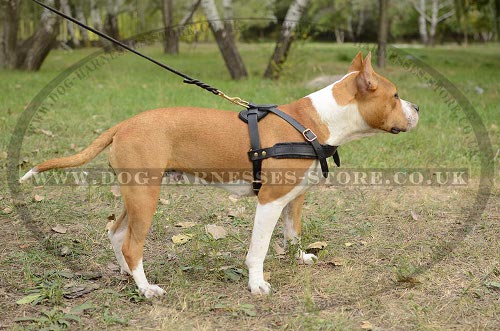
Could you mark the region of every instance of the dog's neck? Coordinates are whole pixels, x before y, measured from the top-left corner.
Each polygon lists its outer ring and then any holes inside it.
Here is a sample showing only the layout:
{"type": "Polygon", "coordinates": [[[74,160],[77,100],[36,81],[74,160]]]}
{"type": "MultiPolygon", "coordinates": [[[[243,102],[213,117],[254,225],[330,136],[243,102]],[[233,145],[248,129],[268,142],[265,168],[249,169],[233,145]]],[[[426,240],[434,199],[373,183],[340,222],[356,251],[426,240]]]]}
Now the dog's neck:
{"type": "Polygon", "coordinates": [[[350,141],[373,135],[382,131],[369,126],[360,114],[356,103],[351,103],[343,106],[338,104],[334,97],[333,92],[334,86],[350,75],[358,72],[351,72],[338,81],[305,97],[310,99],[312,104],[319,116],[322,122],[328,127],[330,134],[325,144],[335,146],[339,146],[350,141]]]}

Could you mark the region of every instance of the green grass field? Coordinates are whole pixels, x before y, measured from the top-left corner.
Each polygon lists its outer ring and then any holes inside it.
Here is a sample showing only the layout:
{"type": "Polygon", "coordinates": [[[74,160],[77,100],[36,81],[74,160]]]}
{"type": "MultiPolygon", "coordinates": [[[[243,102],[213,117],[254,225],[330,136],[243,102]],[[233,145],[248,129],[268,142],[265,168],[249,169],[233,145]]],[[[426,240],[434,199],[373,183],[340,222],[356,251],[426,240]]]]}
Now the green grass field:
{"type": "MultiPolygon", "coordinates": [[[[1,221],[0,278],[0,328],[14,329],[69,328],[102,329],[219,329],[356,330],[369,323],[375,329],[407,329],[430,330],[500,328],[498,297],[500,282],[498,231],[499,208],[497,187],[489,196],[478,196],[478,190],[494,180],[492,169],[499,142],[500,45],[483,45],[470,47],[402,48],[398,60],[418,59],[441,74],[466,98],[459,102],[474,106],[464,110],[448,105],[445,93],[429,84],[430,75],[418,76],[394,62],[379,72],[397,85],[401,97],[421,106],[419,127],[408,134],[375,136],[340,147],[343,168],[384,168],[403,169],[465,168],[471,176],[467,186],[359,186],[315,188],[307,196],[304,215],[304,245],[317,241],[327,241],[328,247],[319,253],[320,262],[312,266],[297,266],[292,257],[282,257],[271,247],[265,267],[275,292],[269,297],[252,297],[246,290],[245,259],[256,200],[250,197],[232,201],[224,191],[198,187],[165,187],[145,251],[145,269],[150,281],[161,285],[168,293],[162,298],[149,301],[139,296],[131,279],[119,275],[105,229],[108,217],[121,211],[121,200],[112,193],[109,186],[80,186],[66,187],[22,185],[22,198],[12,197],[6,182],[14,177],[7,173],[9,143],[15,126],[28,104],[52,79],[98,49],[51,52],[39,73],[0,71],[0,217],[1,221]],[[226,227],[230,236],[216,241],[205,233],[204,225],[213,223],[226,227]],[[74,285],[93,290],[75,300],[63,297],[74,285]],[[195,237],[184,245],[172,245],[172,235],[190,233],[195,237]],[[195,227],[184,229],[173,226],[180,221],[196,222],[195,227]],[[28,222],[17,213],[22,205],[33,218],[28,222]],[[38,303],[16,304],[31,293],[38,303]],[[61,235],[50,228],[62,224],[68,231],[61,235]],[[489,198],[484,211],[479,206],[489,198]],[[89,272],[101,275],[94,279],[89,272]],[[69,250],[61,257],[62,248],[69,250]]],[[[70,154],[88,145],[103,130],[145,109],[182,105],[223,108],[233,112],[240,109],[200,89],[182,84],[182,80],[135,56],[126,53],[75,80],[55,99],[55,91],[42,102],[49,110],[35,114],[21,143],[18,177],[42,160],[70,154]]],[[[344,75],[353,56],[366,46],[307,43],[296,43],[279,82],[260,79],[274,45],[270,44],[239,44],[250,78],[244,81],[231,81],[214,44],[182,45],[180,56],[164,56],[159,47],[147,47],[142,51],[227,93],[258,103],[286,103],[313,92],[306,83],[321,75],[344,75]]],[[[89,163],[89,167],[107,167],[106,152],[89,163]]],[[[273,240],[281,242],[282,224],[278,224],[273,240]]]]}

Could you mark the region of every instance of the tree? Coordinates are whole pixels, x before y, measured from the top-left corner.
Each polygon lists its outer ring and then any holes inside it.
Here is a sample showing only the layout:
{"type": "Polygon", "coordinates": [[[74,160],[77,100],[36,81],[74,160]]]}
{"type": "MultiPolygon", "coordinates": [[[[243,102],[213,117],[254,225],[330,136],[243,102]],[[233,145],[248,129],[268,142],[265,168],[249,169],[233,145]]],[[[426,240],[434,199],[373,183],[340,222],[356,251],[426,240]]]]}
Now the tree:
{"type": "Polygon", "coordinates": [[[187,24],[191,21],[193,16],[195,12],[198,8],[202,0],[194,0],[191,4],[187,10],[185,14],[179,23],[176,27],[174,26],[173,17],[174,8],[173,4],[173,0],[162,0],[162,14],[165,32],[164,47],[164,53],[169,54],[178,54],[179,50],[179,39],[183,32],[187,24]]]}
{"type": "Polygon", "coordinates": [[[379,20],[378,37],[377,60],[377,66],[382,68],[385,67],[386,52],[388,32],[389,28],[388,12],[389,0],[379,0],[379,20]]]}
{"type": "MultiPolygon", "coordinates": [[[[69,40],[66,40],[66,42],[70,41],[69,42],[72,47],[79,47],[80,45],[80,41],[76,36],[75,30],[76,28],[75,24],[66,21],[65,24],[66,25],[69,36],[69,40]]],[[[71,9],[68,0],[60,0],[61,6],[61,11],[65,14],[69,16],[73,16],[71,12],[71,9]]]]}
{"type": "Polygon", "coordinates": [[[426,0],[418,0],[418,4],[415,0],[412,0],[413,7],[419,14],[419,32],[421,37],[422,43],[432,46],[434,45],[437,25],[450,17],[454,15],[454,7],[450,0],[431,0],[431,10],[429,15],[428,10],[426,4],[426,0]],[[427,21],[429,24],[429,29],[427,26],[427,21]]]}
{"type": "Polygon", "coordinates": [[[19,21],[20,5],[20,0],[1,0],[0,3],[0,68],[14,69],[16,66],[16,60],[17,56],[16,52],[17,44],[17,37],[19,21]]]}
{"type": "MultiPolygon", "coordinates": [[[[107,7],[104,24],[104,32],[108,35],[115,39],[119,40],[120,36],[118,24],[118,16],[123,4],[123,0],[107,0],[107,7]]],[[[101,40],[106,51],[107,50],[118,49],[119,46],[110,42],[106,40],[101,40]]]]}
{"type": "Polygon", "coordinates": [[[290,48],[294,39],[294,32],[301,18],[309,3],[309,0],[294,0],[288,10],[284,22],[283,21],[281,32],[275,46],[274,53],[270,59],[266,70],[264,74],[264,78],[278,79],[282,69],[282,67],[286,60],[290,48]]]}
{"type": "MultiPolygon", "coordinates": [[[[16,53],[16,68],[19,69],[31,71],[35,71],[39,70],[43,62],[50,51],[54,47],[58,33],[60,19],[57,15],[46,9],[43,9],[40,20],[34,34],[17,45],[16,53]]],[[[54,6],[54,0],[47,0],[45,3],[50,6],[54,6]]]]}
{"type": "Polygon", "coordinates": [[[232,33],[224,28],[224,24],[220,19],[214,0],[202,0],[201,5],[217,43],[224,60],[232,79],[237,79],[246,78],[248,75],[245,66],[234,41],[232,33]]]}

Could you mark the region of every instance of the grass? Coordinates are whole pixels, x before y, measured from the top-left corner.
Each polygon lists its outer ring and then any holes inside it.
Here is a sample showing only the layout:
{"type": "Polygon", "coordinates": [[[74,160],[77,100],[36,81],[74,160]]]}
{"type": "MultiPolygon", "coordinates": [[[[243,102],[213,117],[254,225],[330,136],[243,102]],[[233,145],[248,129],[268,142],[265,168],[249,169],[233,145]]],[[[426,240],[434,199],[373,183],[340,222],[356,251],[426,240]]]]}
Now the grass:
{"type": "MultiPolygon", "coordinates": [[[[418,129],[408,134],[380,136],[348,144],[341,147],[342,168],[467,168],[472,176],[467,187],[367,186],[313,188],[306,197],[303,244],[324,240],[328,245],[320,254],[320,261],[312,266],[297,266],[293,260],[276,254],[271,247],[265,266],[274,290],[270,297],[252,297],[246,290],[245,258],[256,200],[247,197],[234,202],[221,190],[197,187],[165,187],[146,246],[144,265],[150,281],[161,285],[167,292],[164,297],[149,301],[138,295],[132,280],[118,274],[105,228],[108,216],[121,210],[121,201],[105,186],[77,187],[23,186],[24,201],[12,200],[3,174],[0,187],[0,234],[4,241],[0,251],[0,307],[2,311],[0,326],[10,329],[73,328],[98,329],[226,329],[359,330],[364,320],[380,329],[499,329],[498,286],[500,280],[498,234],[498,189],[494,189],[487,207],[478,217],[468,218],[475,207],[483,154],[478,153],[478,142],[462,112],[453,111],[426,82],[393,63],[380,72],[398,85],[400,97],[419,104],[422,113],[418,129]],[[215,223],[230,231],[228,237],[215,241],[205,233],[204,225],[215,223]],[[63,296],[74,286],[99,288],[72,300],[63,296]],[[27,225],[15,210],[16,203],[27,207],[34,221],[27,225]],[[194,234],[185,245],[173,245],[170,239],[174,234],[194,234]],[[94,280],[78,276],[78,272],[98,272],[103,276],[94,280]],[[187,230],[173,226],[182,220],[197,223],[187,230]],[[38,296],[31,304],[15,303],[29,295],[38,296]],[[58,224],[68,228],[64,235],[50,230],[58,224]],[[64,246],[70,251],[62,257],[60,253],[64,246]]],[[[123,55],[76,81],[46,112],[36,114],[22,143],[20,174],[46,158],[69,154],[89,144],[102,130],[143,110],[165,106],[188,105],[238,110],[207,92],[181,85],[181,80],[131,55],[123,55]]],[[[147,47],[143,51],[232,95],[262,103],[286,103],[312,92],[305,83],[320,75],[343,75],[359,47],[351,45],[296,43],[280,82],[260,79],[273,44],[239,45],[251,77],[241,82],[231,81],[213,44],[183,45],[180,57],[164,56],[159,47],[147,47]]],[[[468,98],[487,130],[495,151],[498,147],[499,45],[403,49],[442,73],[468,98]]],[[[93,49],[71,52],[53,51],[38,73],[0,71],[0,152],[7,151],[13,128],[28,102],[51,80],[74,63],[97,50],[93,49]]],[[[89,165],[93,167],[107,167],[106,152],[89,165]]],[[[5,174],[8,155],[1,153],[0,170],[5,174]]],[[[278,224],[273,241],[281,242],[282,223],[278,224]]]]}

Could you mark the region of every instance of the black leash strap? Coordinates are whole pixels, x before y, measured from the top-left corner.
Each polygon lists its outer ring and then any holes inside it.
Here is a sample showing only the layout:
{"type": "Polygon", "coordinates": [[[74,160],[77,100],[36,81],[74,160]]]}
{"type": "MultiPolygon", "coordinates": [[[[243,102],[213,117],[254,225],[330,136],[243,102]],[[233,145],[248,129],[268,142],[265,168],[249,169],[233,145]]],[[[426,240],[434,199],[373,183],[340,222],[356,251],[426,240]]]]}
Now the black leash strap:
{"type": "Polygon", "coordinates": [[[245,101],[237,97],[230,97],[226,95],[221,91],[216,88],[211,86],[196,79],[192,78],[185,74],[142,53],[130,47],[124,43],[109,36],[79,21],[72,17],[67,15],[60,11],[45,4],[38,0],[32,0],[32,1],[60,16],[74,23],[119,46],[173,73],[183,78],[184,78],[184,83],[189,84],[193,84],[214,94],[222,97],[242,107],[248,108],[248,102],[245,101]]]}
{"type": "Polygon", "coordinates": [[[239,116],[241,120],[248,123],[251,149],[248,153],[248,157],[252,162],[253,176],[252,188],[256,196],[262,186],[262,160],[272,157],[275,158],[294,158],[319,159],[323,176],[327,179],[329,170],[326,158],[332,156],[336,165],[340,167],[340,159],[337,152],[337,146],[323,145],[319,143],[317,137],[311,129],[305,127],[289,115],[281,111],[274,105],[257,105],[250,103],[249,109],[240,112],[239,116]],[[268,113],[273,113],[287,122],[294,127],[297,131],[301,132],[306,142],[279,143],[269,148],[261,148],[258,126],[258,121],[268,113]]]}

